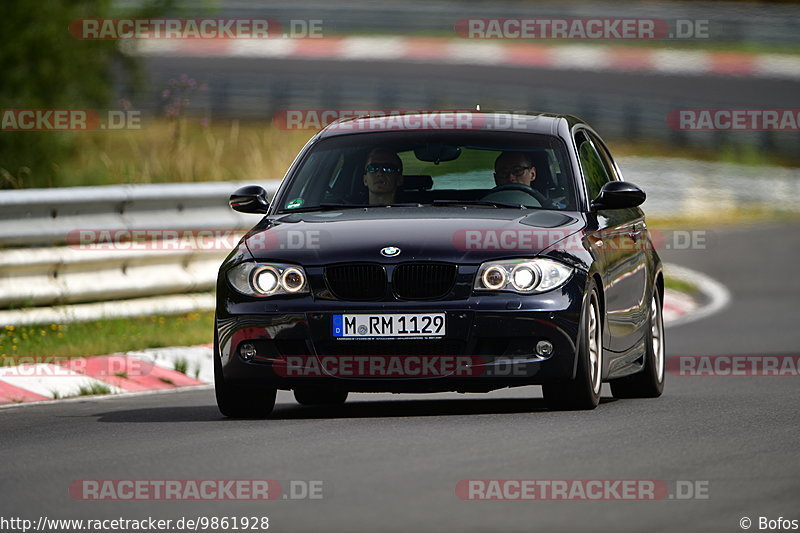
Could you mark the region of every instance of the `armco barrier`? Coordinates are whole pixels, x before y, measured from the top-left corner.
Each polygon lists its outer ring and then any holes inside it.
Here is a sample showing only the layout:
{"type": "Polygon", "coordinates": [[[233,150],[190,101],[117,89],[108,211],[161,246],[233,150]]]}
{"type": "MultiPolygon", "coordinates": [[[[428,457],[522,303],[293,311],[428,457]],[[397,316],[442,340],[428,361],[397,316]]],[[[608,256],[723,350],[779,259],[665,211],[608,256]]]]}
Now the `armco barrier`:
{"type": "MultiPolygon", "coordinates": [[[[183,297],[212,289],[218,267],[232,245],[230,236],[221,244],[207,243],[204,248],[162,246],[155,249],[98,248],[82,247],[79,242],[66,245],[68,237],[80,232],[154,230],[229,230],[242,233],[257,221],[257,217],[234,212],[227,205],[227,198],[242,182],[108,186],[0,191],[0,325],[94,319],[103,316],[124,316],[142,313],[145,307],[166,311],[186,311],[198,306],[208,307],[209,295],[197,294],[199,298],[183,297]],[[145,305],[142,297],[150,297],[145,305]],[[108,302],[115,302],[110,310],[108,302]]],[[[275,180],[261,183],[272,196],[279,182],[275,180]]]]}
{"type": "Polygon", "coordinates": [[[69,231],[84,229],[120,230],[125,229],[180,229],[184,228],[203,229],[246,229],[253,225],[253,217],[232,211],[227,204],[228,197],[238,186],[259,182],[273,195],[280,181],[254,182],[173,183],[169,184],[121,185],[48,189],[29,189],[0,192],[0,247],[63,244],[69,231]]]}
{"type": "MultiPolygon", "coordinates": [[[[194,229],[247,230],[259,217],[232,212],[226,198],[242,183],[226,182],[0,191],[0,327],[7,324],[25,324],[188,311],[213,308],[212,290],[218,266],[230,247],[231,239],[209,249],[105,250],[63,245],[69,232],[77,230],[194,229]]],[[[785,210],[800,211],[800,170],[775,167],[749,167],[677,159],[628,157],[618,160],[625,179],[641,185],[649,195],[644,207],[648,215],[710,216],[727,207],[779,205],[785,210]]],[[[279,182],[261,182],[272,197],[279,182]]]]}

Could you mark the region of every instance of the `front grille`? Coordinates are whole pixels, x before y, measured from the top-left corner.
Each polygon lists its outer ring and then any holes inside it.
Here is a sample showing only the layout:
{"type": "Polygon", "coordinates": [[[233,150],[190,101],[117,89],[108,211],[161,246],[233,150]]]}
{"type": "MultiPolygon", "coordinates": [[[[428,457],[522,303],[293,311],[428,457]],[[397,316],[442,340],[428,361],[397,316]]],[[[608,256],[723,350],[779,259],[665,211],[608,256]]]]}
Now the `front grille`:
{"type": "Polygon", "coordinates": [[[345,355],[362,356],[378,355],[399,356],[450,355],[459,355],[463,353],[464,347],[463,341],[434,340],[378,340],[374,341],[360,340],[337,341],[322,343],[317,343],[316,348],[319,355],[347,356],[345,355]]]}
{"type": "Polygon", "coordinates": [[[401,299],[435,299],[444,297],[451,291],[455,282],[457,270],[455,265],[438,263],[409,263],[398,265],[394,271],[392,280],[394,292],[401,299]]]}
{"type": "Polygon", "coordinates": [[[385,269],[380,265],[372,264],[347,264],[343,265],[329,266],[325,268],[325,277],[328,287],[336,298],[344,300],[375,300],[383,298],[385,294],[387,281],[385,269]]]}

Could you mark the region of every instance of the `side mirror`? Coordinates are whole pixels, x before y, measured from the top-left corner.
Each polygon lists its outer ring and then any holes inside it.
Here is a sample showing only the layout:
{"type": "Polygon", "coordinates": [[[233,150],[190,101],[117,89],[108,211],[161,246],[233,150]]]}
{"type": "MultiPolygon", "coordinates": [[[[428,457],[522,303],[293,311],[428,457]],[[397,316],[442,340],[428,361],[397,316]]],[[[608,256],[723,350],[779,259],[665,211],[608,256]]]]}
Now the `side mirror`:
{"type": "Polygon", "coordinates": [[[591,203],[592,210],[611,209],[622,209],[635,207],[640,205],[646,200],[646,195],[644,191],[632,183],[623,181],[611,181],[604,185],[597,196],[591,203]]]}
{"type": "Polygon", "coordinates": [[[229,205],[233,210],[244,213],[266,213],[269,206],[266,190],[260,186],[254,185],[249,185],[238,189],[229,197],[229,205]]]}

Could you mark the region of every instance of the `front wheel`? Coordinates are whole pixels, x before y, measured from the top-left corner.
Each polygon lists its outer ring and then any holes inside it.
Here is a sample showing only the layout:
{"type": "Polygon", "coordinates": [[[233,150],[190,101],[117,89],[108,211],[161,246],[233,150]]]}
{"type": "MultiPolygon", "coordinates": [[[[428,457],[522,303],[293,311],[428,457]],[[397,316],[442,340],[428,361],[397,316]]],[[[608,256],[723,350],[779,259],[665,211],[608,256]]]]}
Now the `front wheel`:
{"type": "Polygon", "coordinates": [[[545,402],[550,409],[559,410],[590,410],[595,408],[599,403],[602,379],[603,327],[600,312],[598,292],[592,280],[583,306],[580,324],[580,331],[577,348],[577,371],[574,379],[565,383],[558,383],[546,384],[542,385],[545,402]]]}
{"type": "Polygon", "coordinates": [[[265,418],[271,413],[274,407],[277,392],[276,388],[263,387],[247,384],[237,384],[225,379],[223,374],[221,361],[218,354],[214,354],[215,389],[217,404],[220,411],[224,416],[232,418],[265,418]]]}
{"type": "Polygon", "coordinates": [[[661,301],[658,291],[656,289],[650,303],[649,325],[646,343],[646,352],[644,358],[644,367],[640,372],[609,382],[612,393],[615,398],[653,398],[658,397],[663,393],[665,374],[665,350],[663,316],[661,301]]]}

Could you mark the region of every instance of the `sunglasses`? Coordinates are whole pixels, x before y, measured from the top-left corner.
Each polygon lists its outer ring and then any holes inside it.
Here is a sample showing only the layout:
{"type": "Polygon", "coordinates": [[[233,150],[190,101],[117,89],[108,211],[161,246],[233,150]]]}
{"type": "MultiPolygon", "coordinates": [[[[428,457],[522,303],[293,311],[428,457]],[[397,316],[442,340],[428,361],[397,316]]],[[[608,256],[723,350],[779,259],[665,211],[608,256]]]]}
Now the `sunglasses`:
{"type": "Polygon", "coordinates": [[[366,166],[366,172],[371,174],[375,174],[381,171],[385,174],[391,174],[400,172],[400,167],[396,165],[389,164],[383,163],[372,163],[366,166]]]}
{"type": "Polygon", "coordinates": [[[504,175],[509,174],[516,177],[520,176],[526,171],[531,169],[532,167],[519,166],[515,166],[510,169],[504,170],[498,170],[498,175],[504,175]]]}

